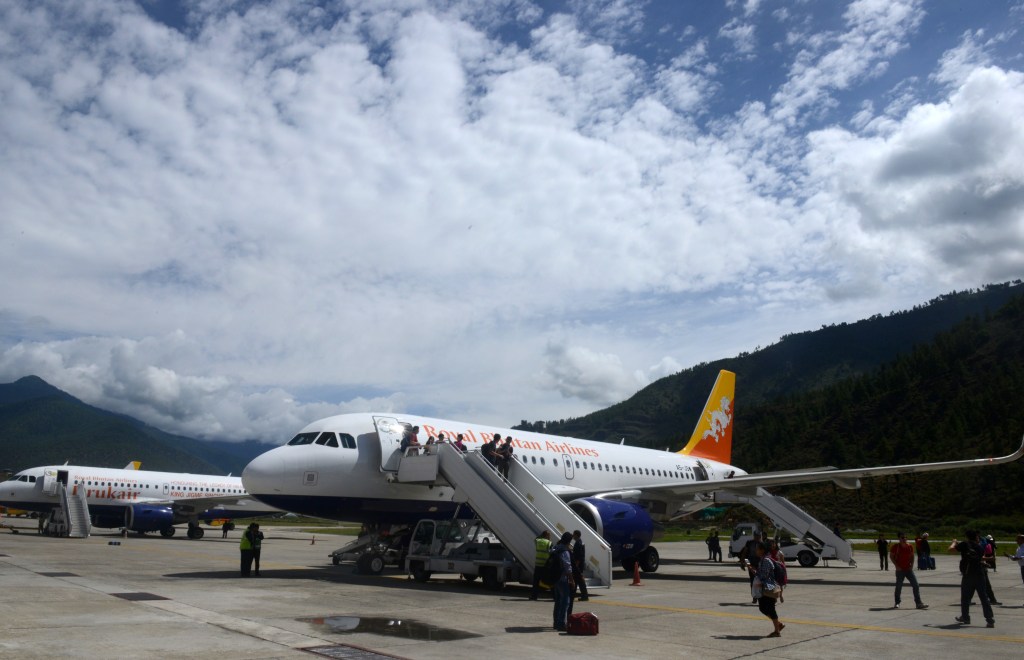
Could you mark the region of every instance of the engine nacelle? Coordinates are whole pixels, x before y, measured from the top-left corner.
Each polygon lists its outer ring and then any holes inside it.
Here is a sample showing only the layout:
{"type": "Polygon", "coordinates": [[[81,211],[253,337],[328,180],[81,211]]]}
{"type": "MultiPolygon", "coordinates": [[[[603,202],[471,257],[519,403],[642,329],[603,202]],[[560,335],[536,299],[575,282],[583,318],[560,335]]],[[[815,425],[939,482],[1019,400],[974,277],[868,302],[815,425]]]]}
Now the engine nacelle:
{"type": "Polygon", "coordinates": [[[126,506],[121,513],[106,513],[93,516],[93,525],[102,528],[126,528],[132,531],[141,532],[159,531],[174,526],[174,512],[170,506],[158,505],[136,504],[137,505],[126,506]]]}
{"type": "Polygon", "coordinates": [[[589,497],[571,501],[568,505],[581,519],[605,539],[611,547],[613,560],[627,559],[638,555],[648,548],[654,536],[654,522],[643,507],[635,503],[589,497]]]}

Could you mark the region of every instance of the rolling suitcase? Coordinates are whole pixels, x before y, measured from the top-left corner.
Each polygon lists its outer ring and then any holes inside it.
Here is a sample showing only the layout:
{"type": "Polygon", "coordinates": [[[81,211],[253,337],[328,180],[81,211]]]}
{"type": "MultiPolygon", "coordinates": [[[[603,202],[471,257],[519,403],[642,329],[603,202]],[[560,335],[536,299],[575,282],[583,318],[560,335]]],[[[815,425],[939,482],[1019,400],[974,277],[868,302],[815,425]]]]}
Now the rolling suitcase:
{"type": "Polygon", "coordinates": [[[936,568],[936,563],[934,557],[929,556],[928,559],[928,569],[931,570],[935,570],[936,568]]]}
{"type": "Polygon", "coordinates": [[[597,635],[599,631],[599,625],[597,616],[591,612],[573,613],[568,618],[566,632],[570,635],[597,635]]]}

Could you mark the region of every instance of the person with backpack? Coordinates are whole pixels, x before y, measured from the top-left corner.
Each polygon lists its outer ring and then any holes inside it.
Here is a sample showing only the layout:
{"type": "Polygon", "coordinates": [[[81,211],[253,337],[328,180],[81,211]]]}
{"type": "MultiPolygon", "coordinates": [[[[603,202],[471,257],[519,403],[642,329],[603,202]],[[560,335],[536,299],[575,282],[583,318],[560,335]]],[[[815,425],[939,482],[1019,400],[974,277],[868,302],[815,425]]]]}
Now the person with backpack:
{"type": "Polygon", "coordinates": [[[541,581],[544,577],[544,567],[547,565],[551,549],[550,532],[545,528],[535,539],[535,566],[532,589],[529,600],[537,600],[541,581]]]}
{"type": "Polygon", "coordinates": [[[775,540],[768,540],[769,556],[774,564],[774,572],[777,584],[783,591],[779,596],[779,603],[784,602],[784,589],[788,583],[788,572],[785,562],[785,558],[778,544],[775,540]]]}
{"type": "Polygon", "coordinates": [[[893,609],[899,609],[901,602],[901,593],[904,580],[908,581],[912,588],[915,602],[917,609],[927,609],[927,605],[923,603],[920,593],[920,588],[914,572],[914,547],[907,542],[906,534],[901,531],[898,535],[898,540],[890,549],[890,558],[895,570],[896,582],[894,598],[895,602],[893,609]]]}
{"type": "Polygon", "coordinates": [[[503,445],[496,446],[494,450],[497,455],[497,465],[499,471],[505,479],[507,479],[511,465],[514,459],[514,449],[512,443],[512,437],[508,436],[505,440],[503,445]]]}
{"type": "Polygon", "coordinates": [[[979,532],[969,529],[966,533],[966,540],[958,542],[955,538],[948,549],[961,553],[960,569],[962,574],[961,583],[961,616],[956,617],[956,621],[963,625],[970,625],[970,615],[969,610],[973,596],[977,592],[988,627],[994,629],[994,616],[986,587],[987,578],[983,561],[984,551],[980,543],[979,532]]]}
{"type": "Polygon", "coordinates": [[[575,588],[575,582],[573,578],[572,563],[570,547],[573,535],[569,532],[565,532],[560,539],[558,544],[552,549],[547,570],[547,579],[554,580],[553,585],[554,593],[553,626],[556,631],[566,631],[568,617],[575,588]]]}
{"type": "Polygon", "coordinates": [[[776,608],[776,600],[781,594],[781,588],[776,581],[775,573],[776,569],[775,564],[769,556],[767,544],[759,541],[755,547],[757,562],[756,566],[750,561],[745,562],[747,569],[753,578],[751,592],[758,604],[759,611],[771,620],[773,624],[773,632],[767,636],[776,638],[781,636],[781,630],[786,626],[779,620],[776,608]]]}

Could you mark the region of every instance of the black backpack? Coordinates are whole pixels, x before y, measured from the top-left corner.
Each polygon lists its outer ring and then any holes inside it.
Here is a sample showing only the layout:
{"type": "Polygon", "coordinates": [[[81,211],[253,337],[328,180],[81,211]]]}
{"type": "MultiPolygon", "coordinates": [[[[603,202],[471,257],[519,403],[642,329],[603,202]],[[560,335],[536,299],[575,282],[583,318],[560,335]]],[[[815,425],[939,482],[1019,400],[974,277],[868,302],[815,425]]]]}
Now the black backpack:
{"type": "Polygon", "coordinates": [[[787,584],[788,580],[787,569],[783,563],[772,559],[773,567],[773,576],[775,581],[778,586],[783,586],[787,584]]]}
{"type": "Polygon", "coordinates": [[[563,573],[563,569],[561,559],[561,550],[551,552],[544,566],[543,570],[544,582],[550,585],[552,585],[559,581],[563,573]]]}

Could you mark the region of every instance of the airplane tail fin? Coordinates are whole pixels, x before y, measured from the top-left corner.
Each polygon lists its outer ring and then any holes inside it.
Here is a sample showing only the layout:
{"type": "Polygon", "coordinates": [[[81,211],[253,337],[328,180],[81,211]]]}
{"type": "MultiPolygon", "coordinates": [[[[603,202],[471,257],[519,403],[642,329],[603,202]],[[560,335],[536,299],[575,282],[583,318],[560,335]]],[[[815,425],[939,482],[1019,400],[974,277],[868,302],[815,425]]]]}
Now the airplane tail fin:
{"type": "Polygon", "coordinates": [[[123,468],[125,470],[139,470],[141,466],[141,461],[132,461],[123,468]]]}
{"type": "Polygon", "coordinates": [[[714,460],[728,465],[731,460],[731,450],[735,393],[735,373],[725,370],[721,370],[688,444],[677,453],[714,460]]]}

